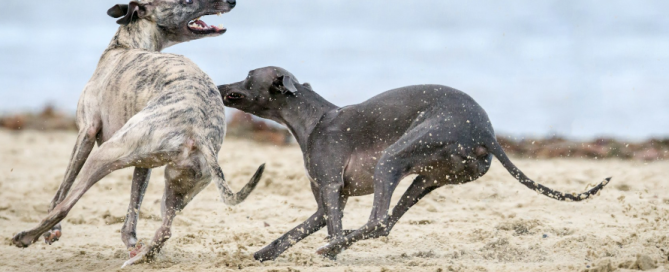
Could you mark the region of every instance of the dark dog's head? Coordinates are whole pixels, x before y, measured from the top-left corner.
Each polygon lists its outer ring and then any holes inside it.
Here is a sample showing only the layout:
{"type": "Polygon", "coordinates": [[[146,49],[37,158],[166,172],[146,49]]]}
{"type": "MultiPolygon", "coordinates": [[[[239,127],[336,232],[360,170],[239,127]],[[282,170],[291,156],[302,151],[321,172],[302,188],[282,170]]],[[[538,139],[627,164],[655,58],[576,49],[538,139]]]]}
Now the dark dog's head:
{"type": "Polygon", "coordinates": [[[232,10],[236,4],[236,0],[146,0],[142,1],[132,1],[127,5],[116,5],[108,10],[108,15],[115,18],[121,18],[116,22],[122,25],[127,25],[139,20],[146,20],[156,24],[171,44],[179,43],[207,37],[217,36],[225,33],[226,29],[221,26],[210,26],[199,19],[203,16],[226,13],[232,10]]]}
{"type": "Polygon", "coordinates": [[[250,71],[246,79],[240,82],[232,84],[217,86],[223,98],[223,101],[226,106],[235,108],[264,118],[275,119],[278,112],[282,107],[286,106],[288,100],[300,94],[300,92],[311,91],[311,86],[307,83],[300,85],[294,75],[284,69],[277,67],[266,67],[250,71]]]}

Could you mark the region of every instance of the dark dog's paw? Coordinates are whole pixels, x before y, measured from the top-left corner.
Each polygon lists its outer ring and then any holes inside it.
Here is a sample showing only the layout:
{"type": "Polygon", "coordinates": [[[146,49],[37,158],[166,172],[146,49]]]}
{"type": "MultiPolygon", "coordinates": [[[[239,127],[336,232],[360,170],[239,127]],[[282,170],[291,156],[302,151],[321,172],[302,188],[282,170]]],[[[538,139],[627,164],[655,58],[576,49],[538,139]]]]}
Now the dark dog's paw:
{"type": "Polygon", "coordinates": [[[275,252],[271,250],[261,249],[253,255],[255,260],[262,262],[274,260],[276,257],[274,253],[275,252]]]}
{"type": "Polygon", "coordinates": [[[370,239],[374,239],[382,237],[386,237],[390,234],[389,233],[386,228],[377,228],[377,229],[367,234],[365,237],[370,239]]]}
{"type": "MultiPolygon", "coordinates": [[[[352,230],[348,229],[342,231],[342,236],[347,236],[354,232],[356,230],[352,230]]],[[[337,239],[332,239],[334,238],[330,235],[329,235],[325,237],[325,241],[330,242],[337,239]]]]}
{"type": "Polygon", "coordinates": [[[20,248],[24,248],[28,247],[31,243],[27,243],[23,242],[23,240],[26,234],[26,232],[20,232],[13,237],[12,242],[15,246],[20,248]]]}
{"type": "Polygon", "coordinates": [[[334,261],[336,260],[337,256],[341,251],[341,249],[339,246],[335,246],[331,243],[317,249],[316,253],[324,257],[334,261]]]}

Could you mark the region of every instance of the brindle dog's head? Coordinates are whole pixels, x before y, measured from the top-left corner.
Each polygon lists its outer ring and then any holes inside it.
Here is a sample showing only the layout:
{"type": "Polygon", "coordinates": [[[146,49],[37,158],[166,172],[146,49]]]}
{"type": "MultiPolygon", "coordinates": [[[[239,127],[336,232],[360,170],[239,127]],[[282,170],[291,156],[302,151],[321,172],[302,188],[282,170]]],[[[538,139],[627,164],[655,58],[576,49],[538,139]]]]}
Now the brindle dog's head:
{"type": "Polygon", "coordinates": [[[282,68],[270,67],[261,68],[250,71],[246,79],[236,83],[217,86],[223,98],[223,101],[226,106],[235,108],[264,118],[273,119],[281,108],[287,105],[287,100],[299,94],[300,92],[311,91],[311,86],[307,83],[300,85],[294,75],[282,68]]]}
{"type": "Polygon", "coordinates": [[[236,4],[236,0],[146,0],[142,1],[132,1],[127,5],[116,5],[108,10],[108,15],[114,18],[120,18],[117,23],[123,25],[128,25],[140,20],[146,20],[155,23],[160,29],[171,44],[185,42],[206,37],[211,37],[220,35],[226,32],[226,28],[219,26],[210,26],[199,19],[203,16],[226,13],[232,10],[236,4]]]}

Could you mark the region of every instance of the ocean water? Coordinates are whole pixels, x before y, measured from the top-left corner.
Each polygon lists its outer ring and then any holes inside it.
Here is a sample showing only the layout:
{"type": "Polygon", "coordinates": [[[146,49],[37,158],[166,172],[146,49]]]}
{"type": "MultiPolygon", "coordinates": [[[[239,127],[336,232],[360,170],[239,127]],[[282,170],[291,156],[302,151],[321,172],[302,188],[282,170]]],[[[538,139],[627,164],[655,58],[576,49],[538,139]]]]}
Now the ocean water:
{"type": "MultiPolygon", "coordinates": [[[[303,82],[310,82],[324,97],[341,106],[360,102],[386,90],[407,85],[428,83],[447,85],[468,93],[485,108],[498,133],[519,136],[562,136],[585,139],[606,136],[637,140],[669,135],[669,0],[604,1],[550,0],[478,0],[468,1],[434,0],[417,1],[375,0],[239,0],[236,9],[222,17],[210,16],[203,19],[210,24],[224,24],[229,31],[223,36],[176,45],[164,51],[185,55],[194,61],[219,84],[242,80],[250,69],[272,65],[287,68],[303,82]]],[[[106,10],[119,1],[100,0],[92,1],[3,0],[3,7],[0,11],[0,113],[37,109],[48,103],[70,112],[74,111],[82,89],[92,74],[99,58],[117,29],[114,19],[106,16],[106,10]]]]}

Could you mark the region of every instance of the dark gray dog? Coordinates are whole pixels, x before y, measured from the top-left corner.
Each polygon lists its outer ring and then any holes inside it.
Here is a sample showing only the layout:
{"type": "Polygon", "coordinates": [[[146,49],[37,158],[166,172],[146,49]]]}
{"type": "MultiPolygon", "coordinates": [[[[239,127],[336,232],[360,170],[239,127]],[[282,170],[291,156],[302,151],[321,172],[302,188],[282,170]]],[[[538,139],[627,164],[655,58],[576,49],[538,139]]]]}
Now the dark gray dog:
{"type": "Polygon", "coordinates": [[[529,179],[511,162],[496,140],[492,126],[484,110],[467,94],[448,87],[437,85],[425,85],[411,86],[388,91],[360,104],[340,108],[323,99],[306,84],[300,85],[291,73],[279,67],[268,67],[251,71],[245,80],[234,84],[219,86],[225,105],[285,124],[296,138],[303,152],[305,165],[319,210],[307,220],[255,254],[255,258],[262,261],[275,259],[290,246],[327,225],[330,243],[318,250],[319,254],[332,258],[356,241],[373,237],[386,236],[403,214],[429,192],[446,184],[460,184],[474,180],[487,173],[494,155],[513,176],[529,188],[557,200],[580,201],[590,198],[609,182],[609,178],[588,191],[579,195],[562,193],[548,188],[529,179]],[[368,223],[361,228],[352,232],[342,230],[342,213],[348,197],[364,195],[374,193],[374,204],[368,223]],[[418,174],[389,216],[388,212],[392,194],[401,179],[410,174],[418,174]]]}
{"type": "Polygon", "coordinates": [[[16,234],[12,242],[19,247],[26,247],[35,242],[43,234],[49,245],[61,237],[60,222],[88,189],[112,171],[134,166],[131,200],[122,233],[122,240],[131,251],[131,258],[124,266],[145,258],[151,259],[171,235],[171,226],[177,211],[181,210],[213,179],[219,188],[222,198],[227,204],[234,205],[244,200],[255,187],[263,171],[262,165],[248,184],[237,195],[231,192],[216,159],[225,133],[224,107],[220,94],[212,80],[192,62],[183,56],[159,53],[162,49],[175,44],[205,37],[219,36],[225,32],[224,28],[209,26],[198,18],[202,16],[229,12],[235,5],[235,0],[146,0],[112,7],[107,14],[116,18],[121,26],[102,56],[95,72],[83,91],[78,105],[77,118],[79,133],[65,177],[52,202],[47,216],[36,228],[16,234]],[[142,247],[137,244],[136,231],[139,210],[149,179],[151,168],[167,165],[165,172],[165,189],[162,205],[163,224],[156,232],[150,244],[142,247]],[[101,146],[92,152],[96,142],[101,146]],[[70,191],[76,178],[78,184],[70,191]]]}

